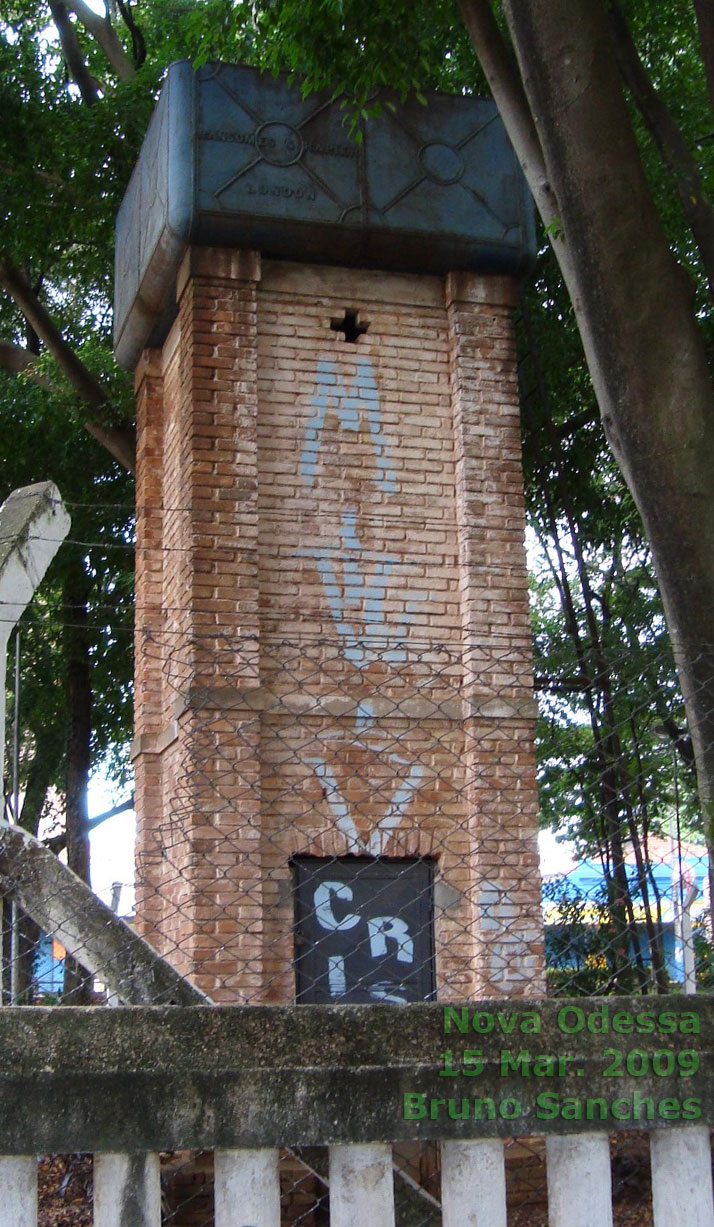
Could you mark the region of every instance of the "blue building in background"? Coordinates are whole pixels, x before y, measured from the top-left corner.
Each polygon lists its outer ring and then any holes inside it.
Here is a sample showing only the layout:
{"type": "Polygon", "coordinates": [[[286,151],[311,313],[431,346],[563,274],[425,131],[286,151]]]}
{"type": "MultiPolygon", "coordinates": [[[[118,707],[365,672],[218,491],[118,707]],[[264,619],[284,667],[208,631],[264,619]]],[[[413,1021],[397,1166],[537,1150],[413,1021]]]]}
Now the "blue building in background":
{"type": "MultiPolygon", "coordinates": [[[[544,876],[544,909],[546,967],[561,972],[581,969],[607,957],[607,882],[602,864],[594,858],[580,860],[567,874],[544,876]]],[[[684,980],[684,963],[681,933],[677,920],[681,901],[696,892],[689,909],[693,924],[703,923],[708,912],[708,861],[706,849],[682,844],[681,857],[664,840],[656,839],[661,858],[648,867],[647,886],[650,914],[655,922],[668,977],[673,984],[684,980]]],[[[645,921],[645,906],[639,886],[636,866],[631,853],[626,856],[626,867],[635,916],[634,932],[630,940],[630,958],[640,956],[646,967],[651,964],[650,940],[645,921]]]]}
{"type": "Polygon", "coordinates": [[[35,996],[45,996],[56,995],[62,992],[63,988],[65,960],[65,950],[58,941],[47,934],[43,934],[38,943],[35,952],[33,975],[33,983],[35,991],[35,996]]]}

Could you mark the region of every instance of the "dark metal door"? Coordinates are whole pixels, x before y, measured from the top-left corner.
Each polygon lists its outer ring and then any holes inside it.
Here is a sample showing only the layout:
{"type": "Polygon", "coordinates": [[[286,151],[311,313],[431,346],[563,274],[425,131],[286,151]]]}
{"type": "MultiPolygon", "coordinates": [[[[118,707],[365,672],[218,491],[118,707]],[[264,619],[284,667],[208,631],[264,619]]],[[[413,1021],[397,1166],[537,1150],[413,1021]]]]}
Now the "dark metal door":
{"type": "Polygon", "coordinates": [[[296,910],[296,973],[297,1001],[305,1003],[350,1003],[384,1001],[405,1002],[429,1000],[434,997],[433,904],[433,875],[431,863],[424,860],[356,858],[324,859],[306,857],[294,859],[296,910]]]}

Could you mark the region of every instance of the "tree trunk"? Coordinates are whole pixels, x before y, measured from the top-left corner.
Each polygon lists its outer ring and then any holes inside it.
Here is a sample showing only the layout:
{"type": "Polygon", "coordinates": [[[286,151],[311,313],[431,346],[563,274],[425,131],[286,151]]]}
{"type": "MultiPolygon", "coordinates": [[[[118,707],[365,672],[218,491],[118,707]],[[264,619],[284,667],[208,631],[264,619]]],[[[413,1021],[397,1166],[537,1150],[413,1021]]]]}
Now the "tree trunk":
{"type": "MultiPolygon", "coordinates": [[[[87,794],[91,760],[92,696],[88,628],[88,606],[89,580],[85,572],[81,556],[78,555],[65,581],[64,592],[67,722],[66,809],[66,840],[67,864],[85,883],[90,884],[90,855],[87,794]]],[[[68,956],[65,964],[64,997],[69,1004],[87,1004],[91,997],[91,982],[78,964],[68,956]]]]}
{"type": "MultiPolygon", "coordinates": [[[[564,270],[608,439],[640,512],[652,551],[682,686],[694,748],[707,839],[711,849],[714,824],[714,405],[706,353],[696,320],[692,284],[671,253],[643,168],[613,51],[606,15],[600,0],[505,0],[505,8],[527,97],[542,147],[548,179],[556,197],[569,256],[564,270]]],[[[510,133],[518,151],[518,134],[510,133]]]]}
{"type": "Polygon", "coordinates": [[[702,56],[709,92],[711,106],[714,113],[714,12],[710,0],[694,0],[694,5],[697,21],[700,40],[702,48],[702,56]]]}

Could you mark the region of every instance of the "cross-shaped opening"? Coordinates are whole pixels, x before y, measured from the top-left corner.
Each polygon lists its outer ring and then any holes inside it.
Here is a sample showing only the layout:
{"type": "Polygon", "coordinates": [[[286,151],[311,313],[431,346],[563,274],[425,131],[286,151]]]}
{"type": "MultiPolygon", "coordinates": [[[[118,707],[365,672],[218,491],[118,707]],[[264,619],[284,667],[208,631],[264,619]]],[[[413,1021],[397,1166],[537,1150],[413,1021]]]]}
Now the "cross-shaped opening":
{"type": "Polygon", "coordinates": [[[360,323],[358,310],[346,308],[343,319],[333,318],[330,323],[330,330],[337,332],[343,332],[345,341],[351,343],[357,343],[360,336],[365,334],[369,327],[369,322],[360,323]]]}

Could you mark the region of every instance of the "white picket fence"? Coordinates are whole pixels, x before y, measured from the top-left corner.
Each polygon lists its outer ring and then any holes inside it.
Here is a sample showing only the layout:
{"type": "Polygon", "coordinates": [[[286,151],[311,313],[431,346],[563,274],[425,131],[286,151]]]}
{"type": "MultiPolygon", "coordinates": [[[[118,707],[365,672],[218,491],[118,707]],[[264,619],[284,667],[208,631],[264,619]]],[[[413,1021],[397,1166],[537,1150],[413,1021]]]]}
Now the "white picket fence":
{"type": "MultiPolygon", "coordinates": [[[[651,1135],[652,1183],[655,1227],[714,1227],[714,1207],[709,1128],[694,1126],[656,1130],[651,1135]]],[[[609,1140],[606,1134],[551,1136],[546,1140],[549,1217],[550,1227],[613,1227],[609,1140]]],[[[444,1141],[441,1146],[443,1227],[507,1227],[504,1145],[500,1140],[444,1141]]],[[[391,1146],[384,1144],[330,1146],[330,1227],[395,1227],[391,1146]]],[[[217,1151],[215,1155],[215,1227],[280,1227],[279,1151],[273,1149],[217,1151]]],[[[94,1227],[161,1227],[159,1155],[155,1154],[96,1154],[94,1162],[94,1227]]],[[[37,1227],[37,1159],[33,1157],[0,1157],[0,1227],[37,1227]]]]}

